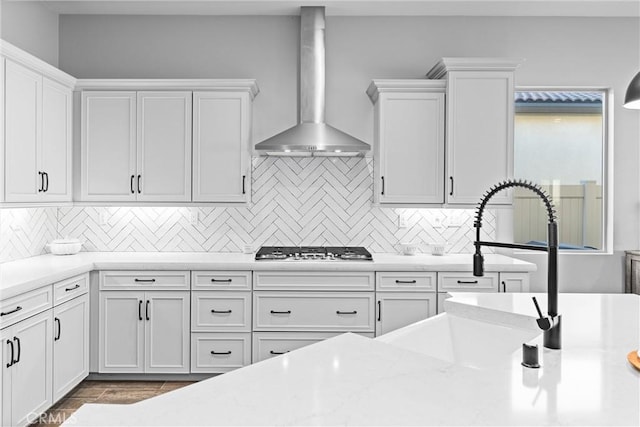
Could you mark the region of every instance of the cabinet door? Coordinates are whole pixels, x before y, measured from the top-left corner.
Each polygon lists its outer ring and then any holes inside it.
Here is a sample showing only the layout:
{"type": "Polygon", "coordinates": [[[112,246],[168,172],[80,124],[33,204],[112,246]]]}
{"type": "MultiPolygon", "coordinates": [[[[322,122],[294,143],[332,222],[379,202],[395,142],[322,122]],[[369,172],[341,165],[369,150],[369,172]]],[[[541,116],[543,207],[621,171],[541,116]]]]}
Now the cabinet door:
{"type": "Polygon", "coordinates": [[[191,92],[137,92],[137,168],[136,185],[137,201],[191,201],[191,134],[192,124],[191,111],[192,107],[191,92]]]}
{"type": "Polygon", "coordinates": [[[427,318],[436,314],[436,293],[377,293],[377,300],[376,337],[399,328],[427,318]]]}
{"type": "Polygon", "coordinates": [[[135,201],[137,191],[136,182],[136,92],[94,92],[88,91],[82,93],[81,142],[82,155],[81,170],[81,199],[88,201],[135,201]]]}
{"type": "Polygon", "coordinates": [[[71,143],[72,91],[44,77],[42,92],[42,148],[39,154],[41,165],[39,169],[45,174],[43,197],[48,201],[71,201],[71,143]]]}
{"type": "MultiPolygon", "coordinates": [[[[447,111],[447,187],[447,202],[451,204],[477,204],[489,188],[513,175],[513,137],[514,91],[513,72],[462,71],[449,73],[447,111]]],[[[511,204],[510,191],[504,191],[491,198],[490,204],[511,204]]]]}
{"type": "Polygon", "coordinates": [[[88,374],[89,352],[89,297],[87,293],[72,300],[66,302],[54,308],[53,343],[53,402],[55,403],[84,379],[88,374]]]}
{"type": "Polygon", "coordinates": [[[52,316],[51,309],[37,315],[18,323],[12,327],[13,340],[16,346],[16,356],[13,364],[9,369],[11,373],[11,385],[10,426],[27,426],[40,414],[49,408],[52,404],[52,316]]]}
{"type": "Polygon", "coordinates": [[[381,95],[377,105],[379,109],[378,116],[379,154],[378,158],[380,175],[376,182],[378,203],[444,203],[444,93],[395,93],[381,95]]]}
{"type": "Polygon", "coordinates": [[[529,273],[500,273],[500,283],[499,292],[529,292],[529,282],[530,278],[529,273]]]}
{"type": "Polygon", "coordinates": [[[99,332],[99,373],[144,373],[144,294],[140,292],[128,292],[109,291],[100,293],[99,332]]]}
{"type": "Polygon", "coordinates": [[[250,188],[249,163],[250,159],[249,142],[250,108],[249,95],[244,93],[222,92],[194,92],[193,149],[193,201],[230,202],[245,202],[249,200],[250,188]]]}
{"type": "Polygon", "coordinates": [[[190,319],[189,312],[190,300],[188,291],[160,291],[158,292],[145,292],[144,316],[145,320],[145,373],[189,373],[190,319]]]}
{"type": "Polygon", "coordinates": [[[5,200],[9,202],[29,202],[39,200],[42,187],[42,176],[38,167],[38,150],[41,142],[42,102],[42,77],[38,74],[6,59],[5,82],[5,200]]]}

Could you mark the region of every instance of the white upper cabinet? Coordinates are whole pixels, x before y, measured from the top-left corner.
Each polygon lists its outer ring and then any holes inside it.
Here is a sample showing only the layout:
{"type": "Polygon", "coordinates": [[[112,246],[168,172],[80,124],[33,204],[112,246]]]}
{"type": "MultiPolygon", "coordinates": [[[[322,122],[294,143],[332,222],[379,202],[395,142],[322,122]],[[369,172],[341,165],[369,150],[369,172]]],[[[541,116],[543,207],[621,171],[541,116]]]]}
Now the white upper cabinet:
{"type": "Polygon", "coordinates": [[[72,197],[71,179],[72,163],[71,165],[72,145],[72,90],[44,77],[42,88],[42,145],[39,151],[40,157],[40,168],[44,174],[45,186],[42,194],[47,201],[71,201],[72,197]]]}
{"type": "Polygon", "coordinates": [[[191,138],[192,120],[191,115],[192,105],[191,92],[137,92],[137,172],[136,181],[137,201],[191,201],[191,138]]]}
{"type": "Polygon", "coordinates": [[[77,87],[82,91],[81,126],[81,201],[112,202],[248,202],[250,198],[250,184],[251,154],[250,146],[251,124],[251,102],[259,90],[254,80],[80,80],[77,87]]]}
{"type": "MultiPolygon", "coordinates": [[[[513,176],[513,132],[514,110],[514,73],[521,60],[498,58],[444,58],[428,73],[428,77],[437,79],[446,78],[447,85],[446,164],[446,203],[452,205],[476,205],[482,198],[484,193],[492,186],[513,176]]],[[[491,199],[490,204],[511,204],[511,192],[501,192],[491,199]]]]}
{"type": "Polygon", "coordinates": [[[189,201],[191,197],[191,92],[131,92],[109,91],[85,91],[82,95],[82,200],[89,201],[189,201]]]}
{"type": "Polygon", "coordinates": [[[245,92],[195,92],[194,97],[193,196],[193,201],[208,202],[246,202],[250,200],[250,169],[251,151],[250,147],[251,103],[250,94],[245,92]]]}
{"type": "Polygon", "coordinates": [[[135,201],[137,193],[136,154],[136,92],[82,92],[81,144],[82,158],[81,167],[82,181],[81,198],[85,201],[135,201]]]}
{"type": "Polygon", "coordinates": [[[0,201],[25,203],[58,202],[72,201],[71,187],[72,101],[72,89],[75,79],[5,42],[0,41],[0,53],[6,57],[2,63],[2,87],[4,138],[4,171],[0,180],[0,201]]]}
{"type": "Polygon", "coordinates": [[[42,120],[42,79],[41,75],[7,59],[5,71],[5,200],[12,202],[27,202],[38,201],[44,186],[42,172],[38,167],[38,148],[41,144],[42,120]]]}
{"type": "Polygon", "coordinates": [[[445,106],[444,83],[440,81],[423,80],[374,80],[367,91],[375,105],[374,188],[374,201],[383,204],[440,204],[444,202],[444,140],[445,106]]]}

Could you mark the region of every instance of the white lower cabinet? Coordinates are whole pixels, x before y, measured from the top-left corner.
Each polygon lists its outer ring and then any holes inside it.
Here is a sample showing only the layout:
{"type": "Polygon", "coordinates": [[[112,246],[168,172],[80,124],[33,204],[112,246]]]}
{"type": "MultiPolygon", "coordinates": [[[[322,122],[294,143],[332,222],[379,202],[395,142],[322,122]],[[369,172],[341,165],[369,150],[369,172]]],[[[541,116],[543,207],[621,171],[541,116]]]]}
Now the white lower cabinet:
{"type": "Polygon", "coordinates": [[[63,303],[53,308],[53,402],[55,403],[70,391],[88,375],[89,368],[89,297],[86,293],[81,296],[63,303]]]}
{"type": "MultiPolygon", "coordinates": [[[[288,353],[292,351],[324,340],[342,334],[334,332],[253,332],[252,355],[252,361],[255,363],[274,357],[288,353]]],[[[374,333],[369,332],[357,334],[372,338],[374,337],[374,333]]]]}
{"type": "Polygon", "coordinates": [[[192,333],[191,338],[191,372],[198,373],[219,373],[226,372],[251,364],[251,333],[192,333]]]}
{"type": "Polygon", "coordinates": [[[260,331],[336,331],[365,332],[374,330],[374,297],[372,292],[268,292],[256,291],[253,296],[254,304],[253,329],[260,331]]]}
{"type": "Polygon", "coordinates": [[[149,291],[145,292],[127,291],[101,291],[100,295],[99,332],[99,373],[189,373],[189,340],[190,296],[188,291],[149,291]]]}
{"type": "Polygon", "coordinates": [[[501,272],[499,278],[500,282],[499,292],[529,292],[530,282],[530,273],[512,272],[501,272]]]}
{"type": "Polygon", "coordinates": [[[376,337],[381,335],[435,315],[437,306],[437,274],[433,272],[376,272],[376,337]]]}
{"type": "Polygon", "coordinates": [[[191,373],[222,373],[251,364],[251,352],[252,276],[250,271],[193,271],[192,276],[191,309],[191,373]]]}
{"type": "Polygon", "coordinates": [[[378,311],[376,321],[376,337],[402,327],[430,317],[436,315],[436,293],[432,292],[428,293],[424,292],[378,292],[377,297],[378,311]]]}
{"type": "Polygon", "coordinates": [[[1,367],[2,391],[1,395],[2,405],[2,426],[26,426],[37,420],[37,417],[52,405],[52,376],[53,360],[52,329],[52,311],[49,309],[41,313],[30,317],[0,331],[0,339],[2,343],[2,363],[1,367]]]}

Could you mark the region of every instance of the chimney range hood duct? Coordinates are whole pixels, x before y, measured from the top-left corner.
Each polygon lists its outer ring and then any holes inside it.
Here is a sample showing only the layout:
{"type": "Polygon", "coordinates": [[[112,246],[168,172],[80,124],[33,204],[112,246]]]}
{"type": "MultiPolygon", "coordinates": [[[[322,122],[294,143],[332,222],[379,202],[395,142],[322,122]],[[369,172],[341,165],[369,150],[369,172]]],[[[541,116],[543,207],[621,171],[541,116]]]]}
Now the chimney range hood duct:
{"type": "Polygon", "coordinates": [[[300,44],[300,101],[299,124],[282,132],[255,145],[255,149],[268,155],[283,156],[351,156],[361,155],[370,150],[370,145],[325,123],[325,18],[324,7],[301,7],[300,44]]]}

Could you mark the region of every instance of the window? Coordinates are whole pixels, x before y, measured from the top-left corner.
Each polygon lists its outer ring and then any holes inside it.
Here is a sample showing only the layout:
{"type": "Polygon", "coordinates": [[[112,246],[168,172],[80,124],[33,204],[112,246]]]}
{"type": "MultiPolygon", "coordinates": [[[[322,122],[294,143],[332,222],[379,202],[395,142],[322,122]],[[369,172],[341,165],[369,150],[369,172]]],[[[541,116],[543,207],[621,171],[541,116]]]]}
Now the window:
{"type": "MultiPolygon", "coordinates": [[[[560,249],[566,249],[586,251],[603,250],[605,246],[605,231],[606,184],[605,155],[607,146],[606,133],[606,116],[607,94],[605,90],[517,90],[515,98],[514,158],[514,177],[532,181],[542,186],[553,199],[557,211],[560,249]]],[[[517,243],[546,244],[547,236],[547,215],[540,200],[528,190],[519,188],[514,191],[514,238],[517,243]]]]}

